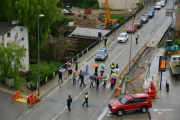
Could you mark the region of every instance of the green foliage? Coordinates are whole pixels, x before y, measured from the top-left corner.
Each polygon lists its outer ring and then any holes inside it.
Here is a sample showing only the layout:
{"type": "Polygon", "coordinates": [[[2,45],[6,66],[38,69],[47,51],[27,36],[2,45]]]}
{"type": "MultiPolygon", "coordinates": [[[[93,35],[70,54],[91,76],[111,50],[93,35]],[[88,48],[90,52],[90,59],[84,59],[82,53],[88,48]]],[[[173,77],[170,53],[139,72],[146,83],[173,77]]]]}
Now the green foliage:
{"type": "Polygon", "coordinates": [[[179,46],[180,49],[180,39],[175,39],[174,42],[174,44],[179,46]]]}
{"type": "Polygon", "coordinates": [[[18,75],[15,76],[14,77],[14,88],[17,90],[21,89],[20,88],[20,83],[21,83],[26,80],[18,75]]]}
{"type": "MultiPolygon", "coordinates": [[[[44,78],[53,72],[59,67],[62,65],[62,64],[58,62],[51,61],[48,63],[40,63],[40,79],[43,79],[44,78]]],[[[30,64],[30,76],[29,74],[28,79],[32,84],[33,82],[33,84],[38,82],[38,64],[30,64]]]]}
{"type": "Polygon", "coordinates": [[[13,41],[13,43],[11,40],[9,43],[8,41],[8,45],[6,48],[3,42],[2,44],[1,42],[0,47],[0,64],[1,62],[0,66],[0,70],[1,76],[8,77],[13,77],[17,75],[19,70],[22,69],[24,69],[24,66],[21,61],[23,60],[23,57],[25,57],[25,50],[24,46],[21,46],[17,44],[13,41]]]}
{"type": "Polygon", "coordinates": [[[38,34],[38,19],[37,15],[42,14],[44,14],[44,17],[40,18],[39,21],[39,37],[40,45],[42,46],[45,41],[48,34],[49,33],[51,24],[55,21],[56,17],[57,14],[61,14],[58,11],[57,6],[57,2],[58,4],[59,0],[0,0],[0,10],[2,10],[0,16],[0,21],[9,22],[10,22],[13,20],[19,20],[19,25],[22,25],[28,28],[29,40],[29,49],[31,57],[35,57],[37,53],[37,48],[38,42],[37,38],[38,34]]]}
{"type": "Polygon", "coordinates": [[[142,3],[136,3],[137,7],[137,9],[140,9],[142,7],[142,3]]]}

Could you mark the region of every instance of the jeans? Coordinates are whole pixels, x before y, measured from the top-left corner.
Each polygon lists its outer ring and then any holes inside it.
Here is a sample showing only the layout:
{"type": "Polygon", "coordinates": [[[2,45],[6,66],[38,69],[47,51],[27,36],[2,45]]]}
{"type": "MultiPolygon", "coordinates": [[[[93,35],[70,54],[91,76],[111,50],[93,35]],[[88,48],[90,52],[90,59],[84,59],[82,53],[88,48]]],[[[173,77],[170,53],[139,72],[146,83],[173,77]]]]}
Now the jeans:
{"type": "Polygon", "coordinates": [[[77,83],[76,82],[76,79],[73,79],[73,84],[77,83]]]}

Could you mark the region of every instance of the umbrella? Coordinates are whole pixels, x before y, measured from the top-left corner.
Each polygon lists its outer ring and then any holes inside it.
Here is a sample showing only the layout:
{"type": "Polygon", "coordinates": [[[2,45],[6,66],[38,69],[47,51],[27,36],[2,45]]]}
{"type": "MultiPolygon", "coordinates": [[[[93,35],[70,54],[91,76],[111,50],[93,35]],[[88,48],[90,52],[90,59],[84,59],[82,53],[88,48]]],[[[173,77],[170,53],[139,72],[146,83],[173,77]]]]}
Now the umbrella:
{"type": "Polygon", "coordinates": [[[97,76],[96,79],[102,79],[102,77],[101,76],[97,76]]]}
{"type": "Polygon", "coordinates": [[[99,66],[103,66],[104,68],[105,64],[104,63],[100,63],[99,66]]]}
{"type": "Polygon", "coordinates": [[[85,65],[89,65],[89,63],[87,62],[82,63],[85,65]]]}
{"type": "Polygon", "coordinates": [[[81,75],[89,75],[89,73],[85,71],[83,71],[82,70],[81,75]]]}
{"type": "Polygon", "coordinates": [[[72,68],[68,68],[68,70],[72,70],[72,68]]]}
{"type": "Polygon", "coordinates": [[[119,69],[113,69],[112,71],[117,74],[119,71],[119,69]]]}
{"type": "Polygon", "coordinates": [[[73,63],[78,64],[79,62],[78,61],[74,61],[73,63]]]}
{"type": "Polygon", "coordinates": [[[111,78],[116,79],[118,78],[118,75],[116,73],[112,73],[114,74],[111,74],[111,78]]]}
{"type": "Polygon", "coordinates": [[[109,75],[105,74],[102,76],[102,80],[107,80],[109,77],[109,75]]]}
{"type": "Polygon", "coordinates": [[[64,68],[59,69],[60,72],[63,72],[67,69],[64,68]]]}
{"type": "Polygon", "coordinates": [[[65,57],[64,60],[66,60],[70,59],[70,57],[65,57]]]}
{"type": "Polygon", "coordinates": [[[93,79],[97,78],[96,77],[95,75],[92,75],[88,78],[93,79]]]}
{"type": "Polygon", "coordinates": [[[98,67],[98,64],[93,64],[92,67],[98,67]]]}
{"type": "Polygon", "coordinates": [[[73,71],[73,73],[78,73],[78,71],[73,71]]]}
{"type": "Polygon", "coordinates": [[[119,76],[115,73],[112,73],[111,76],[114,75],[117,77],[119,76]]]}

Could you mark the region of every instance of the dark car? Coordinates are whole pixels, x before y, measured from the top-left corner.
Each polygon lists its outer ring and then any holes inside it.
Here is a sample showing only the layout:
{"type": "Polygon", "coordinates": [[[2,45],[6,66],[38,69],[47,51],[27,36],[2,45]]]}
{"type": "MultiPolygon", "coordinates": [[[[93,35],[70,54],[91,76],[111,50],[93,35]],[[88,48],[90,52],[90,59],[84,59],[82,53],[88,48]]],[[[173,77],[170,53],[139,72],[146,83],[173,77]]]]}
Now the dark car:
{"type": "Polygon", "coordinates": [[[140,19],[136,19],[133,24],[134,25],[138,27],[136,28],[141,28],[143,25],[143,20],[139,18],[140,19]]]}
{"type": "Polygon", "coordinates": [[[94,57],[96,61],[97,60],[105,60],[106,58],[107,56],[108,58],[108,53],[106,49],[104,48],[99,48],[97,52],[94,57]]]}
{"type": "Polygon", "coordinates": [[[142,15],[144,16],[141,16],[141,20],[142,19],[144,23],[148,22],[149,18],[150,17],[146,15],[142,15]]]}
{"type": "Polygon", "coordinates": [[[151,7],[150,9],[149,7],[149,11],[151,11],[155,12],[155,7],[151,7]]]}
{"type": "Polygon", "coordinates": [[[145,14],[151,18],[154,17],[154,12],[153,11],[149,11],[145,14]]]}

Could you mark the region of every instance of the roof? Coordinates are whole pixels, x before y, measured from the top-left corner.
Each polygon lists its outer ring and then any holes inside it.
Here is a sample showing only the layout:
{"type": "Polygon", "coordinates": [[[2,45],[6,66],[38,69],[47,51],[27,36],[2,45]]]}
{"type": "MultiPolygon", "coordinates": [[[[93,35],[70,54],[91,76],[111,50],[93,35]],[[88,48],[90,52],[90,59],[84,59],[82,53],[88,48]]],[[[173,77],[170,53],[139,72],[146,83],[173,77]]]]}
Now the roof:
{"type": "Polygon", "coordinates": [[[126,95],[127,100],[128,99],[137,98],[147,97],[150,96],[146,93],[136,93],[138,94],[134,94],[126,95]]]}
{"type": "Polygon", "coordinates": [[[125,33],[120,33],[123,34],[124,34],[124,35],[128,33],[123,32],[125,33]]]}
{"type": "Polygon", "coordinates": [[[0,22],[0,35],[3,35],[8,32],[16,26],[17,25],[13,25],[10,23],[4,22],[0,22]]]}
{"type": "Polygon", "coordinates": [[[105,51],[107,49],[103,48],[99,48],[98,51],[105,51]]]}
{"type": "Polygon", "coordinates": [[[103,37],[105,35],[109,32],[111,31],[109,30],[104,30],[96,29],[86,28],[78,27],[68,36],[80,36],[93,37],[98,38],[98,32],[101,32],[101,36],[103,37]]]}

